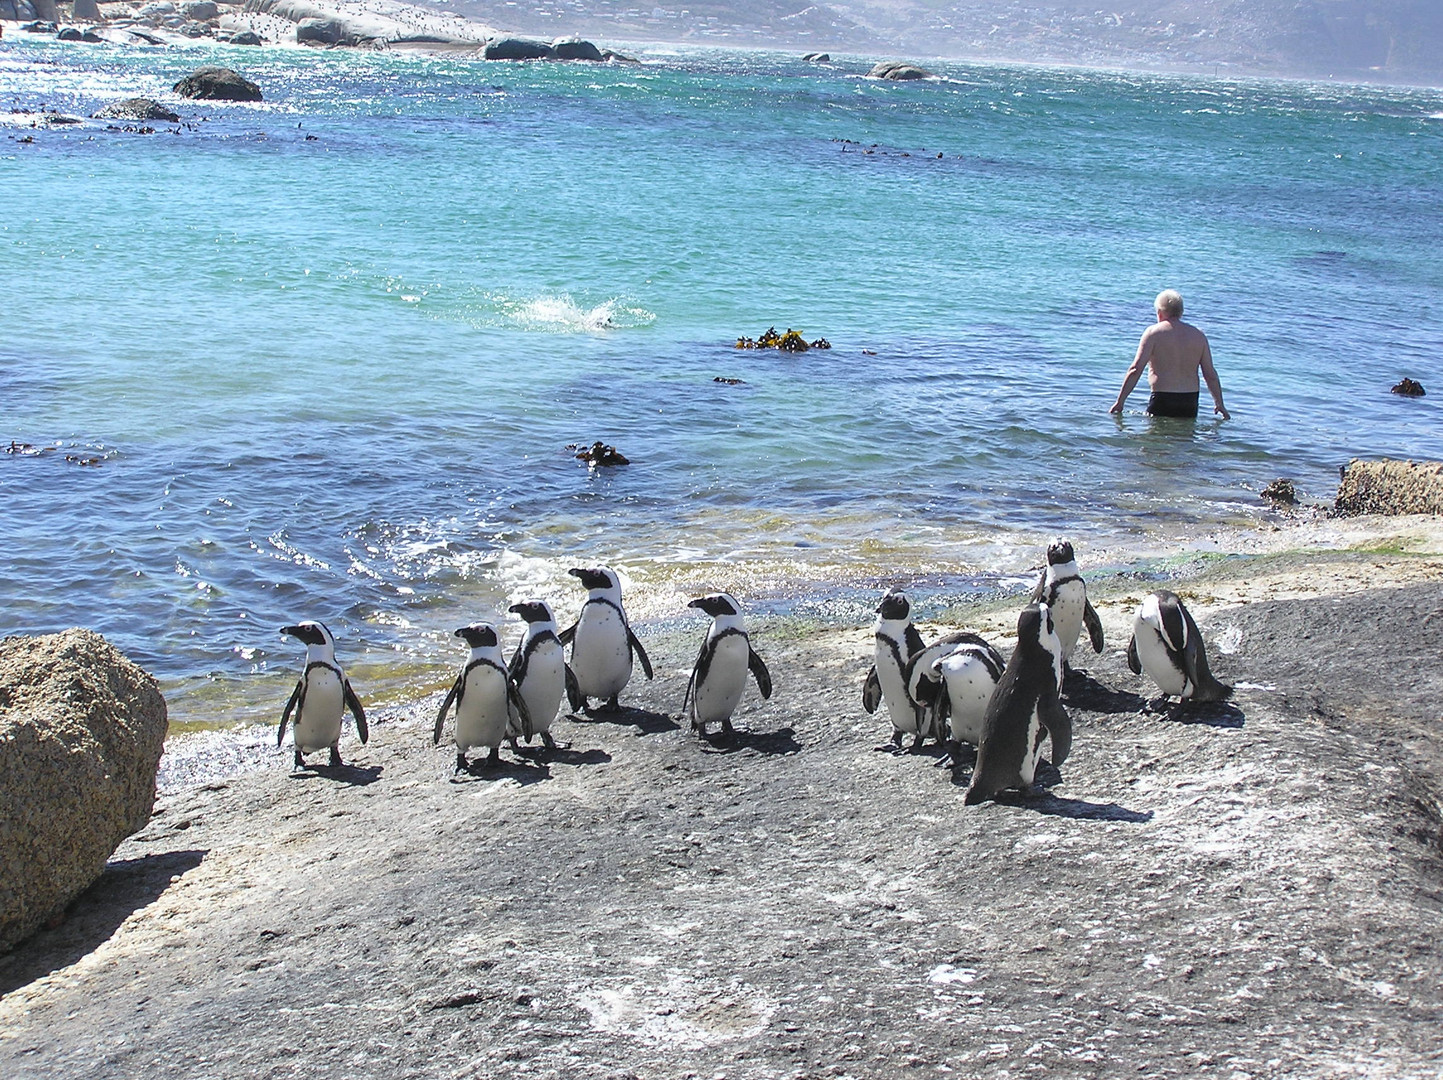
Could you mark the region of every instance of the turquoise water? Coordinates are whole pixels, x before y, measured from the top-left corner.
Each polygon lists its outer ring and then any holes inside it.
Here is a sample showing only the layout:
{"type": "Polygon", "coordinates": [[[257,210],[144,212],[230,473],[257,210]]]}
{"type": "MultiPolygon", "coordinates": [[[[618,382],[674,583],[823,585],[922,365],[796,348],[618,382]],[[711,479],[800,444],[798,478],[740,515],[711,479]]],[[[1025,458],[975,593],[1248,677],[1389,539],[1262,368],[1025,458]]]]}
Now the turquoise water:
{"type": "Polygon", "coordinates": [[[1,438],[59,450],[0,458],[7,559],[0,570],[0,632],[35,633],[91,625],[161,677],[177,719],[271,711],[298,656],[275,628],[301,617],[323,618],[342,641],[342,660],[397,691],[432,685],[457,652],[448,632],[528,594],[548,597],[565,620],[583,599],[566,567],[607,562],[625,570],[640,618],[663,619],[703,587],[729,587],[764,612],[824,592],[925,575],[937,589],[976,590],[1041,562],[1037,536],[1066,532],[1080,548],[1166,542],[1179,529],[1254,521],[1261,487],[1280,475],[1327,501],[1349,456],[1443,457],[1436,397],[1403,401],[1386,390],[1405,374],[1443,392],[1443,92],[937,63],[940,81],[893,85],[864,80],[867,59],[818,68],[781,54],[641,50],[641,66],[530,65],[289,49],[131,50],[7,37],[0,44],[0,112],[52,108],[78,117],[134,93],[170,101],[187,121],[138,135],[99,122],[32,130],[25,114],[0,129],[0,268],[8,285],[0,345],[1,438]],[[1120,420],[1106,414],[1158,290],[1171,285],[1210,336],[1233,421],[1148,421],[1141,390],[1120,420]],[[203,63],[233,65],[264,88],[261,106],[178,102],[168,86],[203,63]],[[734,350],[773,324],[835,346],[799,355],[734,350]],[[634,464],[590,473],[565,446],[602,438],[634,464]]]}

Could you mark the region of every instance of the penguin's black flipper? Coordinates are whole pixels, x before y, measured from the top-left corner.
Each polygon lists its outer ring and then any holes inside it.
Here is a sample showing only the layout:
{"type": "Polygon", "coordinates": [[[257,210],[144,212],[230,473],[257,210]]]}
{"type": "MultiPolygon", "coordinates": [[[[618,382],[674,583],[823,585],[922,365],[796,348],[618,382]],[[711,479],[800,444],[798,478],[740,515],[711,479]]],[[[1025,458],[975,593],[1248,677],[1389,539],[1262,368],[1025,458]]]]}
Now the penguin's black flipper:
{"type": "Polygon", "coordinates": [[[749,654],[748,665],[764,700],[770,699],[772,691],[772,681],[768,670],[762,659],[756,652],[751,650],[749,644],[749,654]]]}
{"type": "Polygon", "coordinates": [[[518,673],[521,671],[525,640],[519,641],[513,654],[507,665],[507,674],[514,680],[521,681],[521,677],[518,673]]]}
{"type": "Polygon", "coordinates": [[[301,701],[304,695],[304,678],[298,681],[283,711],[278,730],[277,743],[278,749],[283,743],[283,738],[292,712],[301,701]]]}
{"type": "Polygon", "coordinates": [[[453,702],[457,700],[464,685],[465,675],[463,671],[449,690],[441,706],[436,719],[433,734],[433,745],[438,745],[441,735],[446,715],[453,702]]]}
{"type": "Polygon", "coordinates": [[[1083,622],[1088,632],[1091,644],[1095,653],[1102,654],[1104,647],[1104,637],[1103,628],[1099,617],[1090,602],[1085,600],[1083,615],[1083,622]]]}
{"type": "Polygon", "coordinates": [[[1039,702],[1039,717],[1047,730],[1051,741],[1050,760],[1053,766],[1060,766],[1069,757],[1072,741],[1072,723],[1056,692],[1052,691],[1045,694],[1043,700],[1039,702]]]}
{"type": "Polygon", "coordinates": [[[571,644],[573,640],[579,624],[579,620],[566,629],[559,632],[558,637],[563,646],[571,644]]]}
{"type": "Polygon", "coordinates": [[[563,664],[564,672],[565,690],[569,707],[574,713],[584,708],[586,703],[585,699],[581,694],[578,681],[570,666],[563,664]]]}
{"type": "Polygon", "coordinates": [[[627,631],[630,647],[641,664],[647,679],[651,680],[653,676],[652,666],[646,653],[639,640],[628,625],[627,631]]]}
{"type": "Polygon", "coordinates": [[[875,713],[878,706],[881,702],[882,696],[881,687],[875,664],[869,670],[862,688],[862,702],[864,710],[869,714],[875,713]]]}
{"type": "Polygon", "coordinates": [[[363,744],[368,743],[368,726],[363,708],[348,679],[343,681],[343,693],[346,706],[351,712],[354,718],[360,739],[363,744]]]}
{"type": "Polygon", "coordinates": [[[1179,604],[1187,632],[1187,642],[1183,652],[1185,673],[1195,687],[1191,700],[1199,702],[1221,701],[1231,696],[1233,688],[1218,681],[1211,673],[1202,636],[1188,611],[1179,604]]]}
{"type": "Polygon", "coordinates": [[[529,708],[514,682],[507,679],[507,692],[509,704],[521,720],[521,732],[526,742],[530,742],[533,736],[533,723],[529,708]]]}
{"type": "Polygon", "coordinates": [[[1135,635],[1130,638],[1127,650],[1127,661],[1129,669],[1136,675],[1142,675],[1142,667],[1138,656],[1136,644],[1136,640],[1135,635]]]}
{"type": "Polygon", "coordinates": [[[711,657],[711,653],[708,647],[710,643],[710,635],[704,640],[690,675],[684,696],[682,711],[683,716],[687,715],[687,711],[693,691],[699,681],[704,681],[709,671],[711,657]]]}

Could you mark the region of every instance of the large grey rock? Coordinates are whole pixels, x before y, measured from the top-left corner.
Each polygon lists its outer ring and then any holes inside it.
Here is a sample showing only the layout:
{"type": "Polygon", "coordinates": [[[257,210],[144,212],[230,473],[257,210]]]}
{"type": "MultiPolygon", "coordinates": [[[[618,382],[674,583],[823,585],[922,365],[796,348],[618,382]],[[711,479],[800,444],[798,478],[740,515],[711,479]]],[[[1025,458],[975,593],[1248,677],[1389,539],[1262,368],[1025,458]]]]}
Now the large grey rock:
{"type": "Polygon", "coordinates": [[[263,99],[260,88],[231,69],[219,67],[204,67],[181,79],[174,85],[173,90],[183,97],[201,99],[247,101],[259,101],[263,99]]]}
{"type": "Polygon", "coordinates": [[[219,12],[218,5],[212,0],[190,0],[180,5],[180,12],[188,18],[192,20],[205,22],[217,18],[219,12]]]}
{"type": "Polygon", "coordinates": [[[932,73],[923,68],[907,62],[895,61],[887,61],[876,64],[869,72],[867,77],[899,81],[924,79],[932,77],[932,73]]]}
{"type": "Polygon", "coordinates": [[[236,45],[258,46],[262,44],[262,40],[260,36],[252,30],[240,30],[229,37],[229,43],[236,45]]]}
{"type": "Polygon", "coordinates": [[[155,779],[167,728],[166,705],[154,680],[95,632],[77,629],[42,637],[13,637],[0,641],[0,868],[0,952],[7,950],[57,916],[100,875],[119,842],[149,822],[155,795],[155,779]]]}
{"type": "Polygon", "coordinates": [[[74,0],[71,13],[72,20],[79,22],[99,22],[101,18],[97,0],[74,0]]]}
{"type": "Polygon", "coordinates": [[[180,119],[179,115],[152,99],[141,97],[136,97],[115,102],[103,107],[92,115],[95,119],[150,120],[158,120],[168,122],[176,122],[180,119]]]}
{"type": "Polygon", "coordinates": [[[1363,514],[1443,514],[1443,463],[1389,460],[1367,461],[1354,459],[1344,468],[1335,502],[1335,513],[1342,517],[1363,514]]]}
{"type": "Polygon", "coordinates": [[[339,18],[321,17],[307,17],[298,22],[296,30],[296,41],[303,43],[308,42],[329,45],[347,44],[355,40],[349,33],[346,23],[339,18]]]}
{"type": "Polygon", "coordinates": [[[603,55],[597,46],[592,42],[573,37],[555,40],[552,45],[552,58],[559,60],[579,60],[597,62],[603,62],[603,55]]]}
{"type": "Polygon", "coordinates": [[[546,59],[551,57],[553,52],[552,47],[545,42],[515,37],[498,37],[487,42],[483,54],[485,60],[517,60],[546,59]]]}

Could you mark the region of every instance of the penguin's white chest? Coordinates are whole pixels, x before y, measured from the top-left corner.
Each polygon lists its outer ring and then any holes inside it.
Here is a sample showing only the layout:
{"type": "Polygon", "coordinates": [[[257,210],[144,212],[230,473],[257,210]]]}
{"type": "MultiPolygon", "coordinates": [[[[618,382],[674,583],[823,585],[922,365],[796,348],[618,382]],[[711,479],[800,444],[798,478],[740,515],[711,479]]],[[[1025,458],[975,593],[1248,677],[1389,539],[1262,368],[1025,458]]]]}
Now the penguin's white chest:
{"type": "Polygon", "coordinates": [[[740,634],[728,634],[715,642],[711,659],[705,678],[698,680],[693,697],[695,718],[702,722],[718,722],[730,718],[738,705],[744,690],[749,668],[750,647],[746,638],[740,634]]]}
{"type": "Polygon", "coordinates": [[[951,739],[975,746],[980,745],[984,717],[996,685],[993,672],[976,651],[959,650],[943,658],[938,665],[949,697],[951,739]]]}
{"type": "Polygon", "coordinates": [[[564,650],[558,641],[548,638],[531,651],[526,668],[525,680],[517,687],[530,715],[533,733],[548,731],[558,712],[565,689],[564,650]]]}
{"type": "Polygon", "coordinates": [[[340,738],[344,705],[343,676],[331,667],[316,666],[310,668],[305,675],[305,694],[303,703],[294,723],[294,744],[301,753],[310,753],[337,745],[340,738]]]}
{"type": "Polygon", "coordinates": [[[503,671],[489,664],[477,664],[466,676],[464,692],[457,708],[455,726],[456,747],[460,753],[479,748],[499,748],[505,738],[509,719],[509,703],[507,689],[507,677],[503,671]]]}
{"type": "MultiPolygon", "coordinates": [[[[907,733],[915,733],[919,730],[917,712],[907,691],[903,668],[907,658],[904,654],[899,665],[898,654],[880,635],[876,642],[874,662],[878,680],[891,722],[895,729],[907,733]]],[[[900,652],[905,652],[905,645],[900,645],[900,652]]]]}
{"type": "Polygon", "coordinates": [[[1086,589],[1083,581],[1079,578],[1056,585],[1052,591],[1054,597],[1048,604],[1052,614],[1055,631],[1061,643],[1063,659],[1068,659],[1074,650],[1081,632],[1086,601],[1086,589]]]}
{"type": "Polygon", "coordinates": [[[1044,729],[1038,708],[1034,706],[1028,721],[1027,739],[1019,769],[1019,773],[1024,785],[1031,786],[1034,780],[1042,742],[1044,735],[1044,729]]]}
{"type": "Polygon", "coordinates": [[[632,656],[626,624],[615,608],[605,603],[588,603],[583,609],[573,640],[572,668],[582,694],[588,697],[610,698],[620,693],[629,680],[632,670],[632,656]]]}
{"type": "Polygon", "coordinates": [[[1138,659],[1145,673],[1156,683],[1163,694],[1185,698],[1192,694],[1193,688],[1184,671],[1177,666],[1169,653],[1162,635],[1152,624],[1139,618],[1135,620],[1133,629],[1134,641],[1138,659]]]}

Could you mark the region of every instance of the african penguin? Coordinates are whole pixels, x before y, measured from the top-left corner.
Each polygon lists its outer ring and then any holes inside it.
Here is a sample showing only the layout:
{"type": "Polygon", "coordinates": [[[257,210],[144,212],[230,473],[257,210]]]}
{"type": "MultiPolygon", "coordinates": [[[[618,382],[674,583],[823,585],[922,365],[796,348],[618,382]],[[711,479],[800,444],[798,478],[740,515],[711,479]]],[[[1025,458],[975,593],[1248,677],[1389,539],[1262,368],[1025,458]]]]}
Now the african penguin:
{"type": "Polygon", "coordinates": [[[885,702],[893,727],[892,745],[900,748],[905,732],[917,734],[911,750],[919,750],[928,733],[926,711],[912,699],[907,689],[906,666],[911,657],[926,646],[911,620],[911,606],[907,595],[900,590],[890,590],[882,599],[876,610],[878,616],[874,624],[874,663],[864,680],[862,702],[866,713],[875,713],[879,704],[885,702]]]}
{"type": "Polygon", "coordinates": [[[1170,591],[1156,591],[1144,599],[1135,617],[1127,654],[1128,665],[1135,674],[1146,673],[1159,687],[1164,695],[1199,702],[1221,701],[1231,696],[1232,688],[1219,682],[1210,671],[1203,639],[1194,621],[1180,599],[1170,591]]]}
{"type": "Polygon", "coordinates": [[[508,610],[527,622],[525,636],[518,644],[507,669],[529,711],[532,734],[539,734],[547,749],[555,749],[556,743],[549,731],[565,694],[572,709],[580,709],[582,702],[575,676],[565,662],[564,647],[559,639],[552,611],[544,601],[536,600],[513,604],[508,610]]]}
{"type": "Polygon", "coordinates": [[[576,577],[589,592],[577,622],[559,635],[560,642],[572,645],[571,668],[576,677],[582,708],[586,707],[586,699],[594,697],[606,699],[606,707],[612,710],[619,709],[618,695],[632,677],[633,655],[639,660],[648,680],[653,677],[649,658],[630,626],[621,604],[621,588],[617,575],[608,568],[573,568],[567,572],[576,577]]]}
{"type": "Polygon", "coordinates": [[[699,653],[688,683],[681,710],[690,717],[692,728],[705,736],[707,723],[720,722],[724,734],[728,739],[734,736],[731,719],[743,692],[748,672],[753,676],[763,699],[769,699],[772,691],[771,677],[765,664],[751,646],[738,602],[727,593],[718,593],[691,600],[687,606],[701,610],[713,619],[699,653]]]}
{"type": "Polygon", "coordinates": [[[1047,549],[1047,566],[1032,595],[1032,602],[1048,604],[1062,648],[1064,665],[1069,661],[1085,624],[1094,653],[1102,653],[1104,646],[1103,630],[1099,617],[1087,598],[1085,584],[1078,571],[1072,545],[1064,538],[1056,538],[1047,549]]]}
{"type": "Polygon", "coordinates": [[[1051,736],[1053,765],[1062,765],[1071,747],[1071,722],[1059,699],[1063,662],[1061,645],[1047,605],[1034,603],[1024,608],[1019,617],[1017,644],[987,707],[983,721],[976,766],[963,802],[968,805],[978,804],[1004,790],[1032,787],[1043,739],[1051,736]]]}
{"type": "Polygon", "coordinates": [[[455,630],[454,636],[462,638],[470,648],[470,656],[442,703],[436,719],[433,734],[433,745],[439,744],[445,719],[454,700],[455,707],[456,772],[468,770],[467,751],[480,748],[489,749],[485,765],[494,766],[500,763],[499,747],[507,737],[514,716],[519,722],[519,727],[528,742],[531,736],[531,718],[526,705],[502,662],[502,654],[495,628],[488,623],[475,623],[455,630]]]}
{"type": "Polygon", "coordinates": [[[1002,657],[992,645],[975,633],[963,631],[945,636],[913,657],[908,666],[908,686],[914,700],[934,710],[939,741],[945,741],[947,756],[954,764],[959,760],[961,743],[979,746],[985,710],[1005,667],[1002,657]]]}
{"type": "Polygon", "coordinates": [[[283,711],[278,730],[277,747],[282,745],[288,721],[294,710],[295,720],[293,729],[294,763],[297,768],[304,767],[303,754],[330,748],[330,766],[341,766],[339,743],[344,712],[351,710],[362,744],[368,742],[368,728],[363,708],[336,660],[333,635],[322,623],[310,620],[281,628],[280,633],[297,638],[307,646],[306,667],[283,711]]]}

